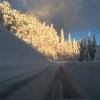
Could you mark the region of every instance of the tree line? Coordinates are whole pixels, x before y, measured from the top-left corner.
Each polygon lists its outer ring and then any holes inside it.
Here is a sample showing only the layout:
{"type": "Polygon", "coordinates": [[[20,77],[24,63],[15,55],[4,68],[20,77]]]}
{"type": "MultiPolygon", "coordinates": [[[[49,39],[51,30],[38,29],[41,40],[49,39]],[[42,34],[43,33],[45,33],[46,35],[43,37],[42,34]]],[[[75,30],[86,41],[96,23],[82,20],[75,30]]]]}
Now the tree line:
{"type": "Polygon", "coordinates": [[[80,40],[80,61],[88,61],[95,60],[96,52],[96,47],[97,47],[95,35],[93,35],[92,41],[91,39],[90,32],[89,32],[88,36],[88,40],[86,43],[86,37],[83,42],[82,37],[80,40]]]}
{"type": "Polygon", "coordinates": [[[66,41],[64,35],[64,31],[65,30],[61,29],[61,32],[59,37],[58,34],[54,27],[53,28],[53,24],[49,25],[48,25],[44,22],[45,23],[41,23],[35,16],[33,16],[28,12],[22,14],[21,12],[11,8],[11,7],[8,1],[2,1],[4,2],[0,3],[0,22],[8,29],[17,36],[23,40],[27,43],[31,45],[39,52],[47,57],[51,59],[58,60],[81,60],[79,61],[88,60],[94,60],[96,51],[96,42],[95,37],[94,35],[93,40],[92,42],[89,35],[88,38],[88,43],[86,43],[86,39],[84,39],[84,43],[82,39],[80,41],[76,41],[75,38],[72,42],[71,36],[69,33],[68,38],[66,41]]]}

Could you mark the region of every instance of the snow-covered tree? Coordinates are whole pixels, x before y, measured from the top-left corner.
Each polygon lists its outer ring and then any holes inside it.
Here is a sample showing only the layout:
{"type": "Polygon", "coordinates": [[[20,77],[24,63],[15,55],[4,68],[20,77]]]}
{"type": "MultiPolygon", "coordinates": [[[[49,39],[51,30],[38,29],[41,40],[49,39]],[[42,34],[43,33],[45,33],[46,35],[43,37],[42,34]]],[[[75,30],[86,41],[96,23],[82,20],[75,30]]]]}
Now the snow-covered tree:
{"type": "Polygon", "coordinates": [[[94,60],[96,53],[96,39],[94,34],[93,36],[92,47],[91,56],[92,60],[94,60]]]}
{"type": "Polygon", "coordinates": [[[78,60],[83,61],[84,61],[84,46],[82,38],[80,38],[80,59],[78,60]]]}
{"type": "Polygon", "coordinates": [[[73,59],[77,54],[78,56],[80,52],[81,60],[94,60],[96,52],[96,51],[99,52],[99,48],[98,50],[95,49],[97,49],[95,36],[93,36],[93,41],[91,41],[90,32],[88,35],[88,41],[86,44],[86,39],[84,39],[84,44],[82,39],[80,44],[77,40],[75,40],[72,42],[71,38],[71,34],[69,34],[67,41],[65,41],[64,32],[62,28],[61,31],[61,35],[62,36],[58,37],[57,33],[52,24],[50,26],[46,24],[46,22],[43,23],[43,24],[34,16],[33,16],[28,12],[21,14],[21,12],[11,8],[10,4],[6,1],[2,1],[4,2],[0,3],[0,22],[7,28],[17,36],[23,40],[27,43],[31,45],[39,52],[44,55],[48,57],[56,60],[60,58],[61,59],[66,60],[64,59],[69,60],[73,59]]]}
{"type": "Polygon", "coordinates": [[[87,45],[86,38],[84,38],[84,61],[87,61],[88,55],[88,49],[87,45]]]}
{"type": "Polygon", "coordinates": [[[89,31],[88,38],[88,42],[86,44],[86,37],[84,40],[84,45],[82,47],[82,41],[80,44],[80,59],[82,55],[84,55],[82,60],[81,58],[82,62],[83,60],[86,61],[90,61],[96,59],[96,48],[97,48],[95,35],[93,35],[93,40],[91,40],[90,32],[89,31]],[[81,52],[82,50],[83,52],[84,53],[81,52]]]}
{"type": "Polygon", "coordinates": [[[64,43],[64,33],[63,29],[61,29],[60,38],[60,43],[64,43]]]}
{"type": "Polygon", "coordinates": [[[56,60],[60,58],[64,60],[66,59],[70,60],[75,56],[73,55],[77,55],[79,50],[78,42],[76,40],[75,43],[75,48],[77,52],[74,52],[73,45],[71,38],[71,36],[69,33],[68,40],[69,41],[65,41],[64,34],[64,32],[62,28],[61,31],[60,42],[56,31],[53,26],[53,24],[50,25],[50,26],[45,23],[47,22],[45,22],[42,24],[36,17],[31,15],[30,13],[26,12],[25,14],[21,14],[20,11],[18,11],[14,9],[11,8],[9,3],[6,1],[2,1],[4,2],[0,3],[0,20],[4,25],[7,28],[13,33],[17,36],[23,40],[27,43],[33,46],[37,51],[46,56],[52,59],[54,59],[56,60]]]}
{"type": "Polygon", "coordinates": [[[100,60],[100,45],[97,45],[96,47],[96,51],[95,60],[100,60]]]}
{"type": "Polygon", "coordinates": [[[90,32],[88,34],[88,61],[92,60],[91,55],[92,57],[92,44],[90,32]]]}
{"type": "Polygon", "coordinates": [[[67,44],[68,46],[68,52],[71,57],[72,58],[74,50],[73,49],[73,43],[72,42],[70,33],[69,32],[67,44]]]}
{"type": "Polygon", "coordinates": [[[68,43],[72,44],[70,43],[72,43],[71,37],[71,34],[69,32],[68,39],[68,43]]]}

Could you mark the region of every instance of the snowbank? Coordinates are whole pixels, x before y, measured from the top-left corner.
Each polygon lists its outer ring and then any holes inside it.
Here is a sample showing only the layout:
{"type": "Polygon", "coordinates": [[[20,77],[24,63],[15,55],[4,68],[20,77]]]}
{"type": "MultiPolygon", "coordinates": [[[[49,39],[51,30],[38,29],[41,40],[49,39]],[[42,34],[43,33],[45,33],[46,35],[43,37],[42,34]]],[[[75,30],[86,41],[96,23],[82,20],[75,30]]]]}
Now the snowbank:
{"type": "Polygon", "coordinates": [[[13,34],[11,33],[1,25],[0,26],[0,64],[44,64],[48,63],[48,60],[42,55],[37,52],[37,51],[27,44],[13,34]]]}

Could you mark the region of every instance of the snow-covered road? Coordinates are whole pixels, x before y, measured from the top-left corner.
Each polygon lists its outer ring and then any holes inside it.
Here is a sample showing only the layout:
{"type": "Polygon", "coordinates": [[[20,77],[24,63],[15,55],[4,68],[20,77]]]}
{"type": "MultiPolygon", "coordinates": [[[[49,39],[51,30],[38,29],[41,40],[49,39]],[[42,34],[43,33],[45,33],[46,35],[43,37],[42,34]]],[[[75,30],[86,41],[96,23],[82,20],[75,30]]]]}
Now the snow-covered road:
{"type": "Polygon", "coordinates": [[[53,65],[53,64],[47,67],[43,67],[39,68],[36,70],[31,71],[18,77],[14,77],[10,79],[3,81],[0,82],[0,100],[56,100],[75,99],[81,99],[92,100],[90,99],[96,100],[100,99],[100,66],[100,62],[85,62],[81,63],[77,62],[70,62],[68,63],[64,63],[53,65]]]}

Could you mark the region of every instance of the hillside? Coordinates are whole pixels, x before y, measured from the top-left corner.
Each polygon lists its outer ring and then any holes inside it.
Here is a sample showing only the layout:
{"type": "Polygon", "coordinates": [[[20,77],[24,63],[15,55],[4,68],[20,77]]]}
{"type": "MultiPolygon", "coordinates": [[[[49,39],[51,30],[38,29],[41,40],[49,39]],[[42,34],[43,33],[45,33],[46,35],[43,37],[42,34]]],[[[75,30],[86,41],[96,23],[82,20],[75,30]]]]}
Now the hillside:
{"type": "MultiPolygon", "coordinates": [[[[45,73],[46,68],[47,70],[50,65],[54,65],[50,63],[49,63],[47,59],[28,44],[27,44],[23,41],[17,37],[13,34],[11,33],[0,24],[0,100],[2,100],[3,97],[5,97],[4,95],[6,91],[7,91],[10,86],[13,86],[18,83],[19,85],[19,82],[23,82],[21,83],[25,85],[27,84],[34,79],[35,76],[37,76],[37,74],[44,70],[45,73]]],[[[19,88],[17,85],[17,89],[19,88]]]]}
{"type": "Polygon", "coordinates": [[[11,33],[1,25],[0,26],[0,63],[4,63],[5,64],[7,63],[11,64],[15,63],[19,64],[22,63],[20,64],[24,63],[22,64],[28,63],[33,64],[31,63],[36,64],[46,63],[48,62],[46,58],[40,54],[30,46],[24,42],[20,39],[15,36],[15,35],[11,33]]]}

